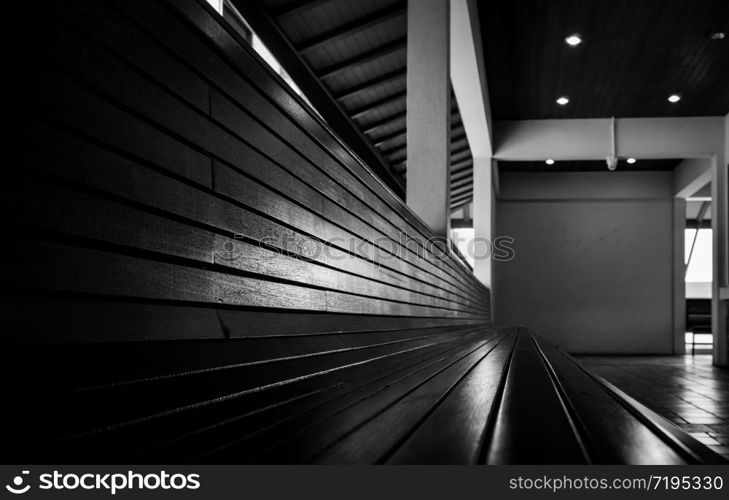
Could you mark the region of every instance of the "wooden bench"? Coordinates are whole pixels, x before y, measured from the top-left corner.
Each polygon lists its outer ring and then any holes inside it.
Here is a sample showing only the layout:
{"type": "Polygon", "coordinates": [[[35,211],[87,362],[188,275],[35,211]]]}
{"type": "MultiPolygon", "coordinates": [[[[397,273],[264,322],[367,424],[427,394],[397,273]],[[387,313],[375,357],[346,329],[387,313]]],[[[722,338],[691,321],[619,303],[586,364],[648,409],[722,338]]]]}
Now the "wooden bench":
{"type": "Polygon", "coordinates": [[[2,453],[5,462],[94,462],[365,463],[712,462],[716,457],[548,345],[519,329],[497,328],[490,324],[490,294],[456,252],[441,254],[431,245],[434,235],[204,0],[72,0],[40,9],[20,3],[27,11],[11,18],[33,20],[32,31],[8,63],[11,82],[8,116],[13,124],[0,198],[3,230],[15,238],[2,248],[0,328],[3,332],[4,431],[2,453]]]}
{"type": "Polygon", "coordinates": [[[321,463],[546,464],[658,464],[725,463],[718,455],[605,381],[589,373],[572,358],[522,328],[454,327],[256,339],[200,344],[154,345],[134,343],[40,350],[12,353],[18,365],[31,366],[37,375],[33,383],[27,378],[11,399],[17,403],[14,437],[4,451],[10,456],[59,462],[321,463]]]}

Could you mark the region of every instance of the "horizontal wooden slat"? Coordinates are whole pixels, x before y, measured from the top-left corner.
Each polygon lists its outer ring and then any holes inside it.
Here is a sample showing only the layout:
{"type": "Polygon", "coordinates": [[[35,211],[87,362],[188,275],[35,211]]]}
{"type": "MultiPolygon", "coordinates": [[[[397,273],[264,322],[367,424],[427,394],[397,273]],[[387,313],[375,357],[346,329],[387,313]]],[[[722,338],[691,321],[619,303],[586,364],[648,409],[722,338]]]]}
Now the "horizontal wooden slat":
{"type": "Polygon", "coordinates": [[[387,268],[349,257],[346,252],[314,240],[310,236],[293,231],[222,200],[208,195],[194,187],[169,178],[110,153],[48,129],[33,126],[26,131],[36,137],[38,145],[32,153],[23,157],[22,162],[31,162],[39,168],[84,184],[152,206],[225,231],[231,238],[235,235],[245,236],[255,241],[265,241],[286,251],[316,260],[344,271],[448,299],[460,303],[468,304],[452,292],[447,292],[428,285],[426,280],[408,282],[403,275],[388,272],[387,268]],[[316,252],[300,252],[312,247],[316,252]]]}
{"type": "Polygon", "coordinates": [[[519,335],[512,360],[508,372],[502,400],[492,433],[488,438],[488,443],[484,454],[488,464],[536,464],[559,463],[576,464],[585,463],[589,460],[584,453],[580,437],[574,430],[561,398],[552,382],[529,333],[519,335]],[[534,411],[538,407],[539,418],[534,418],[534,411]]]}
{"type": "Polygon", "coordinates": [[[501,385],[508,367],[515,343],[516,336],[512,335],[502,339],[484,358],[480,360],[403,441],[401,445],[386,458],[386,462],[392,464],[414,464],[419,463],[442,464],[475,464],[479,462],[486,431],[489,427],[489,420],[497,414],[501,385]]]}
{"type": "Polygon", "coordinates": [[[432,245],[433,233],[265,62],[204,0],[105,2],[72,1],[36,12],[33,36],[12,61],[11,144],[1,199],[3,229],[15,238],[3,248],[1,322],[11,362],[3,366],[21,381],[8,393],[21,409],[12,415],[11,427],[19,431],[4,444],[4,451],[30,460],[162,460],[173,457],[189,460],[291,458],[328,461],[341,454],[349,460],[384,460],[407,435],[466,389],[487,366],[479,361],[503,360],[492,351],[507,334],[488,327],[489,293],[456,252],[443,255],[432,245]],[[370,454],[351,454],[359,425],[391,427],[397,431],[370,454]],[[314,445],[306,450],[289,448],[312,439],[314,445]],[[302,437],[302,429],[319,431],[302,437]]]}
{"type": "Polygon", "coordinates": [[[177,222],[65,188],[51,186],[42,180],[27,179],[15,182],[12,192],[4,193],[2,204],[20,210],[20,216],[13,218],[15,224],[30,225],[41,230],[54,230],[74,235],[151,251],[223,266],[238,270],[324,288],[374,297],[447,309],[462,310],[459,304],[426,295],[405,290],[351,275],[248,243],[177,222]]]}
{"type": "MultiPolygon", "coordinates": [[[[204,73],[206,78],[212,78],[227,95],[254,112],[254,116],[265,117],[265,124],[274,128],[284,126],[286,121],[279,118],[279,111],[250,91],[249,84],[226,65],[218,63],[220,57],[209,51],[203,56],[200,51],[205,50],[203,46],[190,41],[184,47],[174,46],[174,50],[184,51],[183,59],[195,61],[195,66],[205,68],[204,73]]],[[[314,147],[310,139],[304,136],[299,132],[294,134],[289,126],[282,135],[289,140],[295,140],[296,147],[308,155],[314,154],[312,163],[328,172],[339,182],[344,184],[348,190],[352,190],[356,197],[362,199],[362,190],[365,186],[376,187],[382,192],[382,184],[370,185],[367,181],[371,180],[371,174],[361,170],[362,166],[358,163],[351,165],[351,161],[335,166],[327,154],[314,147]],[[353,166],[361,173],[355,182],[346,169],[353,166]]],[[[271,76],[252,55],[226,32],[218,30],[213,24],[207,24],[206,29],[215,30],[218,37],[229,38],[231,43],[225,45],[225,49],[236,52],[234,57],[231,53],[226,55],[234,66],[246,60],[245,71],[241,74],[251,78],[255,75],[256,85],[263,86],[266,79],[272,80],[271,76]]],[[[175,25],[173,20],[167,19],[156,5],[145,5],[143,9],[138,5],[123,4],[123,8],[136,14],[135,19],[149,25],[151,12],[157,12],[154,33],[163,33],[167,30],[171,30],[167,43],[181,45],[181,40],[189,39],[192,34],[175,25]]],[[[402,218],[403,223],[415,227],[421,238],[429,233],[421,221],[417,221],[409,211],[394,197],[389,202],[398,204],[398,209],[393,212],[392,208],[381,204],[385,201],[380,197],[367,196],[367,201],[375,213],[388,215],[392,213],[395,218],[402,218]]],[[[175,9],[185,7],[191,16],[194,11],[196,16],[207,17],[209,13],[195,5],[184,2],[174,4],[175,9]]],[[[267,83],[262,90],[271,98],[281,101],[284,95],[280,92],[269,90],[272,86],[267,83]]],[[[286,112],[292,113],[293,102],[278,103],[286,112]]],[[[298,120],[303,117],[302,113],[311,113],[303,108],[294,115],[298,120]]],[[[403,224],[396,222],[394,218],[388,216],[396,228],[402,228],[403,224]]],[[[330,139],[327,143],[329,155],[334,149],[330,139]]],[[[462,268],[456,267],[456,271],[461,272],[462,268]]],[[[300,122],[300,127],[306,123],[300,122]]]]}
{"type": "MultiPolygon", "coordinates": [[[[681,457],[680,449],[673,448],[666,440],[671,435],[656,432],[629,411],[616,396],[597,383],[572,360],[561,353],[548,343],[539,340],[540,348],[553,369],[579,418],[583,433],[588,437],[591,452],[600,463],[626,464],[683,464],[687,458],[695,463],[700,461],[698,457],[688,453],[681,457]]],[[[710,457],[704,457],[704,462],[710,457]]]]}

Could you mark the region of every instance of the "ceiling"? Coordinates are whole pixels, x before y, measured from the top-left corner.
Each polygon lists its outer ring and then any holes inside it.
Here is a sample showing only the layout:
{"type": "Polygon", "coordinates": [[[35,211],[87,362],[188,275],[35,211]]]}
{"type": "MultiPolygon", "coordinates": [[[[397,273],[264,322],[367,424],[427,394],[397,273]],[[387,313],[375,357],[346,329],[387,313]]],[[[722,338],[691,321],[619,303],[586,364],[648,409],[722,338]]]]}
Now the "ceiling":
{"type": "MultiPolygon", "coordinates": [[[[729,111],[729,0],[490,0],[478,4],[492,112],[494,120],[565,118],[724,115],[729,111]],[[576,32],[584,40],[576,47],[569,47],[563,39],[576,32]],[[672,93],[680,94],[682,100],[673,104],[666,99],[672,93]],[[726,32],[724,40],[711,40],[711,33],[726,32]],[[560,106],[554,101],[561,96],[569,97],[569,104],[560,106]]],[[[297,83],[322,116],[401,198],[406,180],[406,96],[407,0],[262,0],[258,1],[232,0],[297,83]]],[[[457,105],[453,96],[451,156],[451,198],[454,209],[472,200],[472,158],[457,105]]],[[[605,171],[604,161],[590,162],[560,162],[550,167],[541,162],[512,162],[500,165],[501,171],[605,171]]],[[[633,165],[619,164],[619,170],[672,170],[679,160],[656,161],[642,160],[633,165]]]]}
{"type": "MultiPolygon", "coordinates": [[[[557,161],[552,165],[548,165],[543,161],[503,161],[498,163],[499,172],[575,172],[604,172],[608,171],[605,160],[591,160],[589,161],[557,161]]],[[[629,164],[624,160],[619,160],[617,171],[671,171],[683,160],[679,159],[656,159],[652,160],[639,160],[633,164],[629,164]]]]}
{"type": "MultiPolygon", "coordinates": [[[[343,128],[336,121],[343,115],[356,133],[344,138],[377,171],[377,167],[384,165],[387,175],[380,175],[387,182],[389,175],[397,181],[390,185],[397,194],[404,195],[402,187],[406,181],[406,63],[407,1],[400,0],[261,0],[264,16],[256,15],[254,2],[234,1],[236,6],[282,64],[322,116],[340,135],[343,128]],[[376,153],[368,157],[369,151],[357,148],[357,143],[365,141],[369,150],[376,153]],[[271,31],[277,31],[282,36],[283,44],[271,38],[271,31]],[[299,60],[292,61],[291,54],[299,60]]],[[[468,202],[472,199],[472,167],[471,154],[456,101],[452,94],[451,166],[454,174],[451,196],[453,208],[468,202]]]]}
{"type": "Polygon", "coordinates": [[[494,120],[618,117],[724,115],[729,111],[729,0],[491,0],[478,3],[487,76],[494,120]],[[563,39],[577,32],[584,42],[575,47],[568,46],[563,39]],[[678,103],[670,104],[666,97],[677,92],[682,98],[678,103]],[[555,101],[559,96],[568,96],[569,104],[560,107],[555,101]],[[726,32],[724,40],[712,40],[710,35],[715,32],[726,32]]]}

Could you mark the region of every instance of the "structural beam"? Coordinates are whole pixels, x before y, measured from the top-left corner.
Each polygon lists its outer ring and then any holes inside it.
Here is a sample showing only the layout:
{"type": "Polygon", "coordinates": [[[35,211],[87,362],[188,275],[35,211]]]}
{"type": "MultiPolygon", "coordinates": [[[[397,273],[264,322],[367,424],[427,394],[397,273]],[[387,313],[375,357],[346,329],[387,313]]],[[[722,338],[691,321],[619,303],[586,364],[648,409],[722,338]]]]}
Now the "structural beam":
{"type": "Polygon", "coordinates": [[[407,89],[407,172],[406,199],[408,204],[438,236],[449,237],[450,221],[450,167],[451,94],[449,77],[450,15],[449,0],[409,0],[408,7],[407,89]]]}
{"type": "Polygon", "coordinates": [[[729,302],[726,298],[722,299],[723,292],[729,285],[727,277],[727,247],[729,243],[729,233],[727,225],[728,220],[727,213],[728,190],[726,150],[724,149],[712,158],[712,187],[711,191],[712,203],[712,248],[713,252],[712,313],[713,349],[713,363],[720,366],[729,366],[729,356],[727,350],[729,342],[728,335],[727,314],[729,314],[729,302]]]}
{"type": "MultiPolygon", "coordinates": [[[[562,119],[558,120],[534,120],[494,122],[495,148],[494,157],[499,160],[516,161],[542,161],[546,158],[557,160],[604,160],[611,152],[610,119],[562,119]]],[[[616,152],[619,157],[635,157],[641,159],[708,158],[724,149],[723,140],[723,117],[677,117],[673,118],[628,118],[616,119],[616,152]]]]}
{"type": "Polygon", "coordinates": [[[380,147],[384,143],[391,140],[398,138],[406,134],[406,130],[404,128],[395,131],[391,133],[378,137],[372,139],[376,147],[380,147]]]}
{"type": "Polygon", "coordinates": [[[674,196],[681,198],[686,198],[695,194],[700,190],[711,182],[712,174],[712,163],[710,158],[690,158],[682,161],[674,170],[674,196]]]}
{"type": "Polygon", "coordinates": [[[405,192],[402,182],[394,175],[382,156],[347,115],[346,112],[314,73],[312,69],[296,50],[275,22],[257,1],[232,0],[232,3],[259,36],[268,48],[290,75],[318,112],[344,143],[358,155],[396,195],[402,198],[405,192]]]}
{"type": "Polygon", "coordinates": [[[363,130],[365,134],[370,134],[382,127],[393,123],[406,117],[406,112],[404,111],[402,112],[398,112],[394,114],[386,116],[369,124],[363,126],[363,130]]]}
{"type": "Polygon", "coordinates": [[[358,119],[384,106],[403,100],[406,96],[406,92],[404,90],[391,95],[389,95],[375,101],[368,103],[359,108],[355,109],[350,112],[351,119],[358,119]]]}
{"type": "Polygon", "coordinates": [[[309,40],[303,42],[297,47],[300,52],[305,54],[343,38],[351,36],[396,17],[406,14],[406,2],[398,3],[380,10],[374,12],[364,17],[355,20],[309,40]]]}
{"type": "Polygon", "coordinates": [[[402,37],[383,45],[377,47],[352,58],[331,66],[321,71],[319,75],[321,79],[329,79],[339,75],[344,72],[357,67],[387,56],[395,52],[406,49],[406,38],[402,37]]]}
{"type": "Polygon", "coordinates": [[[335,96],[337,100],[346,100],[357,96],[362,93],[386,84],[405,79],[407,74],[406,70],[398,69],[388,73],[377,77],[340,92],[335,96]]]}
{"type": "Polygon", "coordinates": [[[685,354],[686,312],[685,271],[686,267],[684,263],[685,243],[686,211],[686,199],[677,197],[673,201],[673,323],[673,355],[685,354]]]}
{"type": "MultiPolygon", "coordinates": [[[[494,203],[492,183],[492,172],[495,162],[489,157],[475,157],[473,172],[473,191],[474,235],[476,239],[475,245],[480,255],[484,245],[490,245],[494,237],[493,231],[494,219],[494,203]]],[[[493,283],[492,276],[492,262],[491,255],[482,255],[474,261],[474,272],[477,278],[490,289],[493,283]]]]}
{"type": "MultiPolygon", "coordinates": [[[[485,70],[477,4],[476,0],[451,0],[451,78],[457,100],[464,105],[461,109],[461,117],[473,158],[472,167],[465,167],[462,175],[459,169],[455,177],[463,180],[457,183],[470,182],[472,174],[472,187],[468,185],[468,199],[473,198],[473,227],[477,245],[481,242],[492,241],[493,216],[492,165],[493,143],[492,138],[493,130],[487,82],[485,70]]],[[[491,289],[492,283],[491,258],[482,256],[475,260],[474,273],[483,284],[491,289]]]]}
{"type": "Polygon", "coordinates": [[[477,4],[476,0],[451,0],[451,78],[456,99],[462,104],[460,113],[473,155],[484,158],[492,156],[492,130],[490,104],[485,70],[477,4]]]}

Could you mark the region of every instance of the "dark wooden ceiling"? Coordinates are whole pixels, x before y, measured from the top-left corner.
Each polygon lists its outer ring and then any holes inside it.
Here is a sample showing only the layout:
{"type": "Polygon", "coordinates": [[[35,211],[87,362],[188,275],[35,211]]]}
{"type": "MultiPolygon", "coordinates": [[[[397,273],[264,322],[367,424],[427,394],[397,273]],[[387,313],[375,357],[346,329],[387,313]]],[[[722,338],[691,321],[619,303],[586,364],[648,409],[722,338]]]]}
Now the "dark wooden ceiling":
{"type": "Polygon", "coordinates": [[[494,120],[567,118],[724,115],[729,111],[729,0],[488,0],[479,4],[484,54],[494,120]],[[563,39],[573,33],[579,33],[584,42],[573,49],[563,39]],[[569,96],[570,102],[563,108],[554,102],[561,95],[569,96]],[[668,103],[667,97],[673,93],[681,94],[682,100],[675,104],[668,103]],[[724,40],[711,40],[710,33],[726,32],[724,40]]]}
{"type": "MultiPolygon", "coordinates": [[[[324,118],[350,145],[365,140],[376,152],[375,158],[362,156],[374,167],[382,163],[402,187],[406,181],[406,84],[407,0],[261,0],[255,8],[249,0],[237,0],[233,2],[324,118]],[[357,133],[348,137],[336,119],[344,114],[357,133]],[[277,43],[270,33],[275,30],[281,35],[285,43],[277,43]],[[266,19],[262,19],[254,10],[263,8],[266,19]],[[299,61],[292,61],[286,51],[294,52],[299,61]],[[319,93],[315,87],[320,87],[324,91],[319,93]]],[[[454,208],[470,201],[472,194],[471,152],[464,132],[457,104],[453,97],[452,122],[451,163],[456,175],[451,194],[454,208]]]]}
{"type": "MultiPolygon", "coordinates": [[[[552,165],[548,165],[543,161],[524,161],[502,162],[498,163],[499,172],[521,173],[524,172],[595,172],[608,171],[606,162],[601,160],[590,160],[588,161],[557,161],[552,165]]],[[[659,160],[639,160],[633,164],[629,164],[624,160],[620,160],[616,171],[671,171],[683,160],[679,159],[663,159],[659,160]]]]}

